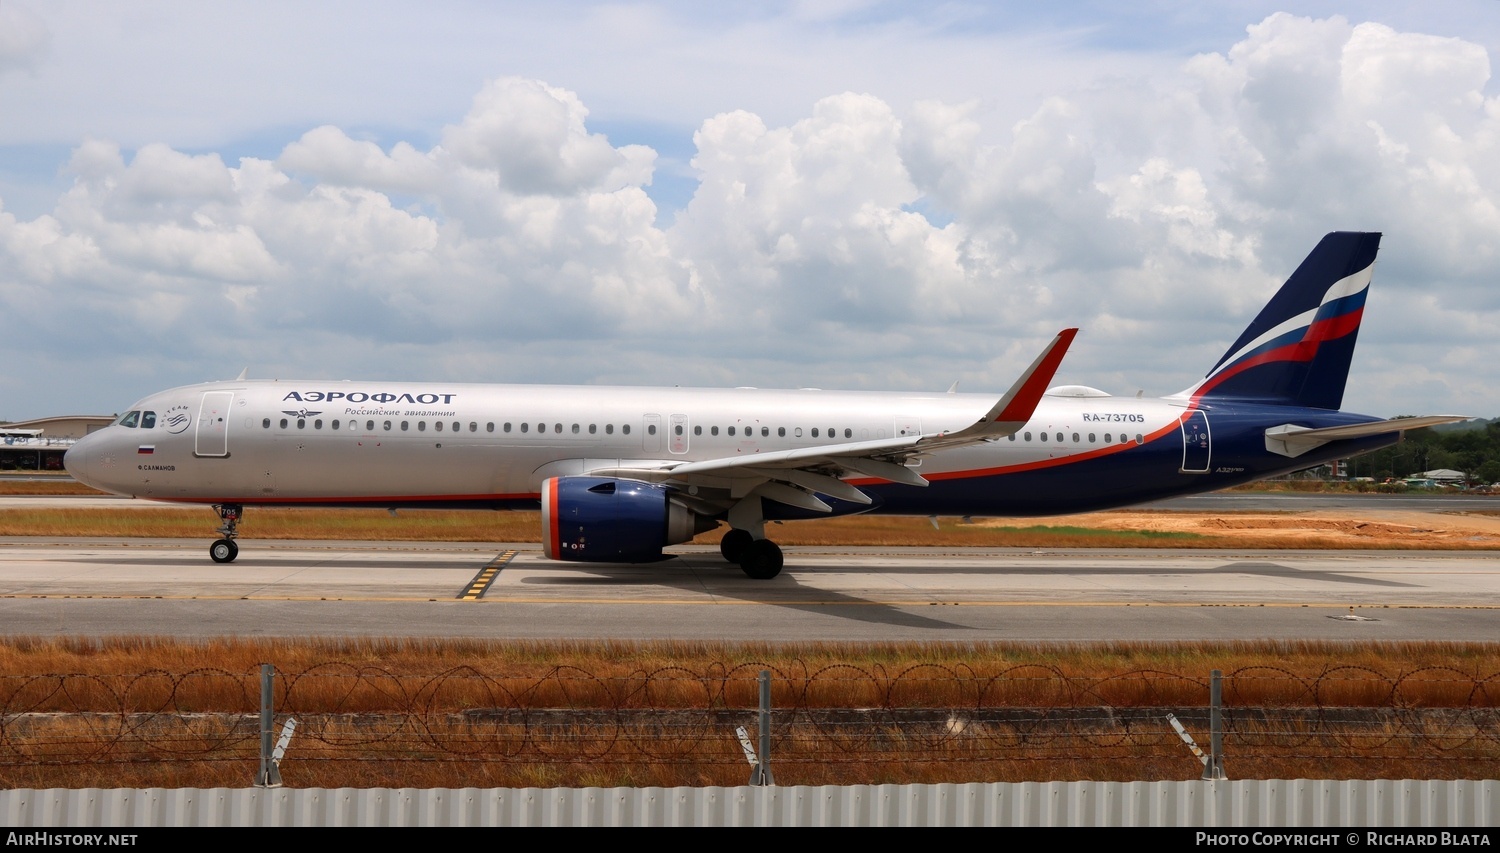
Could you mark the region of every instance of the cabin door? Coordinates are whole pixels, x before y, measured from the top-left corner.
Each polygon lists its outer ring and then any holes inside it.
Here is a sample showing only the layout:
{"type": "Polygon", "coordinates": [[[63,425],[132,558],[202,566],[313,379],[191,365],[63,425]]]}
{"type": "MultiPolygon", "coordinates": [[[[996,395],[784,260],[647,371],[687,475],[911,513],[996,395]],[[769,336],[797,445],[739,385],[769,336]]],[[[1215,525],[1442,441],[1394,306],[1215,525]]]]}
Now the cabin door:
{"type": "Polygon", "coordinates": [[[201,457],[227,457],[229,453],[227,445],[227,437],[229,409],[234,395],[233,391],[210,391],[203,394],[200,406],[195,437],[195,455],[201,457]]]}
{"type": "Polygon", "coordinates": [[[643,449],[648,452],[660,452],[662,445],[662,437],[661,432],[662,418],[660,414],[648,413],[643,416],[643,449]]]}
{"type": "Polygon", "coordinates": [[[1180,422],[1183,445],[1183,459],[1180,471],[1184,473],[1206,473],[1210,470],[1211,452],[1211,440],[1209,423],[1207,413],[1202,410],[1195,410],[1180,422]]]}

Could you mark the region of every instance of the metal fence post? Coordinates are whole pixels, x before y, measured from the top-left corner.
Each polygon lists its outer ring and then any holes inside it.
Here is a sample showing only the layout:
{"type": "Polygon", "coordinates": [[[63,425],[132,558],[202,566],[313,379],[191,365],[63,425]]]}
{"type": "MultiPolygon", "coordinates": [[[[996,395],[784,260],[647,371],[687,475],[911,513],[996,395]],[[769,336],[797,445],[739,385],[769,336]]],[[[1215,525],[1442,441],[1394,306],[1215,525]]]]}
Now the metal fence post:
{"type": "Polygon", "coordinates": [[[1226,780],[1223,751],[1222,710],[1222,670],[1211,670],[1210,695],[1210,750],[1209,761],[1205,763],[1202,779],[1212,781],[1226,780]]]}
{"type": "Polygon", "coordinates": [[[261,664],[260,740],[260,758],[255,787],[278,787],[282,784],[277,763],[272,757],[273,751],[272,739],[274,734],[273,684],[274,668],[272,664],[261,664]]]}
{"type": "Polygon", "coordinates": [[[770,731],[771,715],[770,671],[762,670],[759,674],[759,716],[758,761],[752,772],[750,785],[769,786],[775,784],[770,765],[771,751],[770,731]]]}

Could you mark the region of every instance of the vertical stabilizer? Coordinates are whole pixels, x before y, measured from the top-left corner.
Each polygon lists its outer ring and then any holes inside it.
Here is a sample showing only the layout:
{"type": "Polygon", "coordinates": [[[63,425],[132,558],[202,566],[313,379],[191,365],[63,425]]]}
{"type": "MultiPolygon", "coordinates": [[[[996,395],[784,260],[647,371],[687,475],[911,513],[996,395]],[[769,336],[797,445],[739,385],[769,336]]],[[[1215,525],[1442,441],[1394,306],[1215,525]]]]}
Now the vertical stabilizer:
{"type": "Polygon", "coordinates": [[[1230,398],[1334,410],[1340,408],[1381,235],[1377,232],[1334,232],[1325,236],[1204,379],[1182,394],[1195,399],[1230,398]]]}

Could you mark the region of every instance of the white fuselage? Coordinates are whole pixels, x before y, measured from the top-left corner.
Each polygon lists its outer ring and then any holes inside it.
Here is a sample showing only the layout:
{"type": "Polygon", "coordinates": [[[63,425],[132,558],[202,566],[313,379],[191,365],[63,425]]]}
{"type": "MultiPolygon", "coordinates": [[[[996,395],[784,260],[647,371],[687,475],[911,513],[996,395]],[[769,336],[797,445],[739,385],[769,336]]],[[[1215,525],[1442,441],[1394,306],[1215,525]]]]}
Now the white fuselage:
{"type": "MultiPolygon", "coordinates": [[[[86,438],[70,452],[69,466],[81,479],[113,492],[163,500],[244,503],[483,503],[536,499],[544,478],[643,463],[704,460],[961,429],[982,416],[995,399],[987,395],[776,390],[304,381],[238,381],[183,387],[152,395],[133,405],[136,426],[118,423],[86,438]]],[[[916,467],[926,477],[1060,464],[1071,459],[1120,452],[1177,427],[1187,408],[1179,402],[1100,396],[1046,396],[1026,426],[1013,438],[932,453],[916,467]]]]}

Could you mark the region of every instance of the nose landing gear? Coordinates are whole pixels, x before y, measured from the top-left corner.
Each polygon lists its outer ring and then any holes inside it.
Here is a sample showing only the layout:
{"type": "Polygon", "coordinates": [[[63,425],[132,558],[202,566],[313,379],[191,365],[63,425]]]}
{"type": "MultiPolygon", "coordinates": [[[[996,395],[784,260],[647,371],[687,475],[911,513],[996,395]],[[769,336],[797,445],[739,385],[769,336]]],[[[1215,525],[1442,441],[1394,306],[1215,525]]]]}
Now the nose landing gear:
{"type": "Polygon", "coordinates": [[[217,531],[224,536],[212,544],[209,551],[211,559],[217,563],[230,563],[238,556],[238,546],[234,540],[237,536],[237,525],[244,511],[240,505],[224,504],[213,507],[223,522],[217,531]]]}

